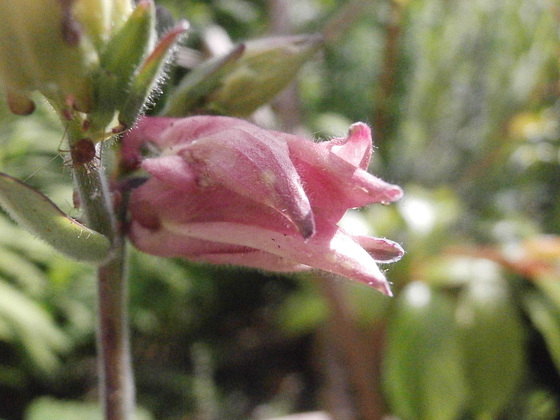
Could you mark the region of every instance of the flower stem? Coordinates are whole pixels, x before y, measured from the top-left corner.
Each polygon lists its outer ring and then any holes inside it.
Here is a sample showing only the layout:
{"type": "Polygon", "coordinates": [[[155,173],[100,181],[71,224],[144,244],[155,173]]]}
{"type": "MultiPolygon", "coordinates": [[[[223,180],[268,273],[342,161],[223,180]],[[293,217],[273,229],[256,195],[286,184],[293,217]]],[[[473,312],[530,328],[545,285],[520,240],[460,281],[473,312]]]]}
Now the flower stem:
{"type": "Polygon", "coordinates": [[[134,388],[130,352],[127,309],[128,293],[125,241],[120,231],[113,207],[103,163],[80,165],[74,162],[73,171],[75,180],[85,218],[89,227],[107,236],[112,242],[112,253],[108,260],[98,268],[98,326],[97,335],[100,394],[105,420],[127,420],[133,418],[134,406],[134,388]]]}

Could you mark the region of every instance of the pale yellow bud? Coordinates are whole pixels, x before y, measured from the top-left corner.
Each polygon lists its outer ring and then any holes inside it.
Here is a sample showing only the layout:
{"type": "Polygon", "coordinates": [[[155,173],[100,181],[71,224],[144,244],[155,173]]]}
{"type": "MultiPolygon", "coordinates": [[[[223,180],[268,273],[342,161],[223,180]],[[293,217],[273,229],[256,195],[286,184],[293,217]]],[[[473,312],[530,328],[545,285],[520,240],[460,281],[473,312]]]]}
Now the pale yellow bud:
{"type": "Polygon", "coordinates": [[[116,27],[120,27],[130,14],[132,8],[129,0],[1,0],[0,5],[0,81],[0,86],[9,94],[9,101],[13,111],[21,113],[22,98],[32,91],[38,90],[56,106],[71,104],[79,111],[88,112],[93,105],[93,75],[99,65],[99,52],[110,37],[116,27]],[[15,103],[10,97],[19,99],[15,103]]]}
{"type": "Polygon", "coordinates": [[[118,29],[120,29],[128,17],[132,12],[131,0],[79,0],[73,4],[72,8],[75,18],[82,24],[84,32],[89,36],[96,47],[100,49],[118,29]]]}

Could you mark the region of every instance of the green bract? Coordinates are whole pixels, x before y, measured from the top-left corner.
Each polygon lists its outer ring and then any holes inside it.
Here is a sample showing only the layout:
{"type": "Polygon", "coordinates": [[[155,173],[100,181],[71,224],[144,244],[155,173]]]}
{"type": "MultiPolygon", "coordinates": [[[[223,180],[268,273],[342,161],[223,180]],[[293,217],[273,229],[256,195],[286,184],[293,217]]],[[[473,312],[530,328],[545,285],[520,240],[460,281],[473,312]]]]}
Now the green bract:
{"type": "Polygon", "coordinates": [[[103,46],[107,43],[116,30],[120,29],[132,12],[132,4],[130,0],[75,0],[72,6],[72,10],[77,21],[79,21],[84,31],[90,39],[90,40],[98,51],[102,50],[103,46]]]}
{"type": "Polygon", "coordinates": [[[129,91],[123,106],[120,109],[119,122],[126,127],[130,127],[133,123],[150,94],[154,86],[158,81],[158,77],[162,70],[171,49],[178,37],[188,29],[188,23],[185,21],[180,22],[161,39],[159,43],[137,71],[129,86],[129,91]]]}
{"type": "Polygon", "coordinates": [[[105,236],[88,228],[65,214],[48,198],[38,191],[20,181],[5,174],[0,173],[0,205],[21,226],[34,235],[48,243],[60,252],[76,260],[93,263],[101,263],[110,255],[110,242],[105,236]]]}
{"type": "Polygon", "coordinates": [[[109,42],[102,52],[100,59],[100,67],[97,72],[95,81],[96,97],[95,108],[91,119],[93,123],[101,129],[106,125],[110,123],[113,118],[115,110],[121,109],[128,92],[128,88],[135,72],[148,52],[155,38],[155,13],[153,3],[147,2],[141,2],[124,25],[109,42]]]}

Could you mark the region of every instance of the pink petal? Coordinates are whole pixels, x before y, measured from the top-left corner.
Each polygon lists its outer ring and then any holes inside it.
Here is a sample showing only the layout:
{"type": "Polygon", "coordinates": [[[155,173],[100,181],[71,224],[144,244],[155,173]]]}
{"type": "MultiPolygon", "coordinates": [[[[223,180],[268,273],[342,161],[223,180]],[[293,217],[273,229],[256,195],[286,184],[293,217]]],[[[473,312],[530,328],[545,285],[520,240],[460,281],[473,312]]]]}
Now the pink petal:
{"type": "MultiPolygon", "coordinates": [[[[147,118],[140,121],[137,130],[145,130],[144,140],[156,143],[162,150],[162,157],[145,160],[143,168],[161,179],[177,185],[184,181],[181,171],[185,171],[190,179],[196,171],[197,182],[203,185],[220,184],[250,199],[255,200],[276,209],[296,226],[304,238],[312,236],[315,231],[313,213],[297,172],[291,161],[286,143],[268,132],[242,120],[226,117],[214,117],[203,116],[183,119],[155,118],[153,126],[146,128],[147,118]],[[168,155],[179,155],[187,161],[182,166],[168,155]]],[[[138,142],[139,134],[133,131],[129,134],[128,141],[138,142]]]]}
{"type": "MultiPolygon", "coordinates": [[[[134,190],[130,198],[129,208],[134,219],[145,219],[144,215],[157,214],[159,219],[169,220],[178,224],[197,222],[208,222],[223,221],[250,225],[254,224],[262,228],[280,231],[284,233],[297,235],[301,238],[295,226],[291,223],[279,212],[268,206],[264,206],[257,201],[248,199],[220,185],[208,185],[201,186],[198,182],[182,185],[180,190],[171,183],[163,182],[156,178],[152,178],[140,187],[134,190]]],[[[149,226],[155,226],[149,217],[150,222],[149,226]]]]}
{"type": "Polygon", "coordinates": [[[348,137],[332,139],[331,141],[319,143],[319,145],[324,146],[334,154],[338,156],[354,166],[366,170],[372,155],[372,143],[371,130],[366,124],[358,122],[349,127],[348,137]]]}
{"type": "Polygon", "coordinates": [[[295,225],[304,238],[312,236],[315,231],[314,219],[310,204],[301,183],[299,176],[290,159],[286,144],[262,129],[239,127],[196,140],[183,149],[180,154],[199,174],[203,174],[209,182],[215,182],[247,198],[271,207],[282,214],[295,225]]]}
{"type": "Polygon", "coordinates": [[[193,238],[204,239],[210,238],[217,242],[239,245],[260,250],[274,255],[337,274],[368,284],[386,294],[390,294],[390,290],[385,277],[369,254],[355,241],[335,226],[323,226],[317,231],[317,235],[307,241],[303,241],[300,237],[263,229],[256,226],[223,222],[205,223],[175,224],[164,222],[163,228],[175,234],[193,238]]]}
{"type": "Polygon", "coordinates": [[[203,256],[210,257],[214,255],[243,255],[254,251],[249,248],[233,244],[216,242],[204,239],[200,239],[176,234],[164,229],[151,229],[146,227],[135,221],[133,221],[130,228],[130,237],[137,248],[147,253],[164,257],[183,257],[192,260],[207,261],[203,256]]]}
{"type": "Polygon", "coordinates": [[[142,162],[142,168],[149,172],[153,176],[167,184],[172,185],[180,191],[183,190],[190,190],[197,181],[197,177],[188,163],[187,164],[181,156],[172,155],[149,159],[147,159],[142,162]]]}
{"type": "Polygon", "coordinates": [[[302,143],[295,144],[290,142],[290,150],[292,154],[292,160],[301,178],[314,211],[325,209],[331,213],[331,220],[338,221],[347,209],[360,207],[378,202],[387,203],[400,199],[403,193],[400,187],[386,182],[351,164],[330,152],[323,150],[324,154],[319,153],[302,143]]]}
{"type": "Polygon", "coordinates": [[[141,156],[141,148],[143,144],[151,143],[161,150],[178,145],[187,144],[199,138],[212,134],[239,124],[246,125],[252,125],[244,121],[228,117],[198,116],[197,117],[181,118],[155,117],[146,117],[140,118],[132,129],[125,133],[122,144],[122,157],[124,165],[134,169],[133,164],[140,162],[141,156]]]}
{"type": "Polygon", "coordinates": [[[134,127],[130,130],[126,132],[123,138],[121,152],[122,160],[121,164],[125,167],[131,169],[135,169],[140,165],[141,159],[141,146],[149,142],[156,143],[162,131],[172,125],[178,119],[170,118],[146,117],[139,119],[134,127]]]}
{"type": "Polygon", "coordinates": [[[367,146],[370,142],[369,129],[363,124],[359,123],[352,126],[348,139],[334,140],[334,144],[305,141],[297,136],[282,134],[288,144],[292,160],[304,184],[313,207],[330,207],[334,204],[339,210],[358,207],[377,202],[392,202],[402,197],[402,190],[398,186],[390,184],[370,174],[361,167],[369,163],[370,150],[367,146]],[[360,166],[353,164],[360,159],[360,166]]]}
{"type": "MultiPolygon", "coordinates": [[[[222,132],[226,130],[242,128],[255,129],[268,133],[268,131],[260,128],[246,121],[230,117],[216,116],[195,116],[184,118],[161,118],[161,120],[172,120],[172,124],[169,124],[154,138],[149,139],[162,149],[178,145],[186,145],[203,138],[222,132]]],[[[163,121],[159,124],[162,128],[167,121],[163,121]]]]}
{"type": "Polygon", "coordinates": [[[391,263],[400,260],[404,254],[403,248],[396,242],[383,238],[378,238],[367,236],[363,236],[353,236],[353,239],[361,245],[371,256],[377,263],[391,263]]]}
{"type": "Polygon", "coordinates": [[[242,253],[232,254],[222,254],[214,253],[199,256],[196,260],[213,264],[242,266],[255,268],[273,272],[292,273],[312,270],[314,268],[282,257],[259,250],[251,250],[242,253]]]}
{"type": "Polygon", "coordinates": [[[283,257],[262,251],[240,246],[178,235],[163,229],[155,230],[148,229],[138,224],[133,222],[130,235],[131,239],[137,248],[149,254],[164,257],[180,257],[187,258],[191,261],[225,265],[237,265],[277,272],[296,272],[313,269],[311,267],[283,257]]]}

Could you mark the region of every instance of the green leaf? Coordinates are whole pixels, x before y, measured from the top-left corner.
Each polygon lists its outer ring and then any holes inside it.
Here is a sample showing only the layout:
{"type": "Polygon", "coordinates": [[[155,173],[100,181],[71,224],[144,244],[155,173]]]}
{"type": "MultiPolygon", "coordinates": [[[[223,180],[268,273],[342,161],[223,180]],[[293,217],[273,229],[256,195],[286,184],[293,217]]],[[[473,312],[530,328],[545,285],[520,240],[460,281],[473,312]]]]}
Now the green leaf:
{"type": "Polygon", "coordinates": [[[540,332],[544,339],[548,350],[555,365],[558,372],[560,372],[560,312],[557,308],[553,306],[549,300],[538,293],[534,292],[526,295],[523,301],[526,311],[535,327],[540,332]]]}
{"type": "Polygon", "coordinates": [[[8,175],[0,173],[0,204],[5,211],[9,213],[11,217],[29,232],[43,240],[68,257],[81,261],[93,263],[101,263],[108,257],[110,250],[110,241],[103,235],[90,229],[64,213],[47,197],[32,187],[8,175]]]}
{"type": "Polygon", "coordinates": [[[38,371],[49,374],[54,373],[60,366],[57,354],[66,351],[70,345],[68,338],[54,323],[49,313],[36,302],[32,300],[7,282],[0,281],[0,323],[5,331],[1,331],[3,339],[20,344],[26,355],[38,371]]]}
{"type": "MultiPolygon", "coordinates": [[[[84,420],[103,420],[102,410],[98,404],[85,402],[56,400],[49,397],[43,397],[34,400],[25,413],[24,420],[73,420],[77,419],[84,420]]],[[[153,418],[150,413],[143,409],[137,408],[133,418],[140,420],[150,420],[153,418]]]]}
{"type": "Polygon", "coordinates": [[[313,283],[309,282],[303,282],[300,290],[288,296],[278,310],[278,321],[282,329],[288,334],[295,336],[301,336],[309,333],[316,329],[328,319],[329,313],[329,309],[327,304],[313,283]]]}
{"type": "Polygon", "coordinates": [[[24,256],[3,246],[0,253],[0,274],[12,279],[30,296],[37,296],[41,294],[48,282],[47,278],[44,272],[39,269],[35,264],[30,263],[29,259],[24,256]]]}
{"type": "Polygon", "coordinates": [[[543,295],[547,297],[550,303],[555,306],[556,310],[560,313],[560,283],[555,275],[556,274],[544,274],[539,276],[534,279],[534,283],[543,295]]]}
{"type": "Polygon", "coordinates": [[[383,368],[384,389],[390,404],[391,412],[403,419],[430,420],[455,420],[462,408],[466,397],[466,388],[458,337],[454,319],[454,306],[452,300],[440,291],[419,282],[412,282],[397,297],[396,305],[388,326],[387,348],[383,368]]]}
{"type": "Polygon", "coordinates": [[[460,333],[465,363],[465,372],[469,390],[469,409],[476,416],[491,418],[500,412],[512,397],[516,391],[524,372],[525,353],[523,324],[519,312],[510,292],[508,283],[497,274],[494,278],[486,274],[486,278],[475,278],[462,290],[458,300],[456,316],[460,333]]]}

